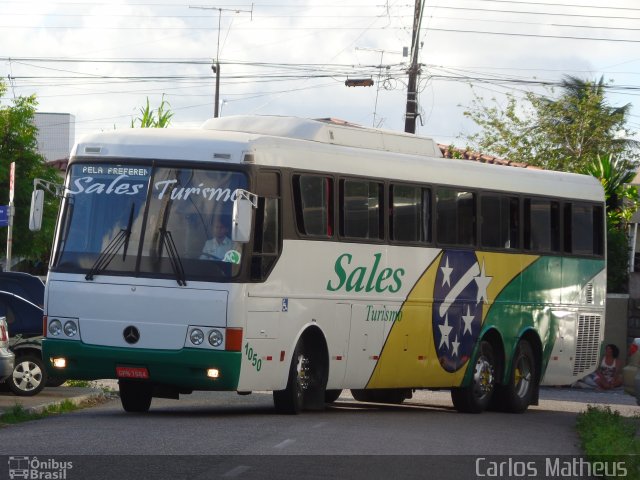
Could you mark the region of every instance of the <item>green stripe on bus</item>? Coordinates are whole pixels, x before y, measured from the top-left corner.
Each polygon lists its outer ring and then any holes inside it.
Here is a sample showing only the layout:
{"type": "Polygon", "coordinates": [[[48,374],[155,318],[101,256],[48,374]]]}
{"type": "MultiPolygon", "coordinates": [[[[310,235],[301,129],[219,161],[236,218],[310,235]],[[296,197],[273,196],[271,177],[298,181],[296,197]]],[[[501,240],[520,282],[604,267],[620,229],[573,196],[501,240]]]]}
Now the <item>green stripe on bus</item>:
{"type": "MultiPolygon", "coordinates": [[[[576,309],[579,305],[580,294],[590,280],[605,269],[605,261],[598,259],[566,258],[549,256],[539,258],[509,283],[495,300],[488,312],[483,325],[483,332],[494,328],[502,335],[505,351],[505,365],[510,365],[511,355],[521,334],[530,327],[539,333],[543,350],[542,373],[544,374],[555,343],[558,330],[554,316],[550,315],[550,309],[576,309]]],[[[470,362],[463,382],[467,385],[473,373],[473,366],[470,362]]],[[[508,373],[505,368],[504,376],[508,373]]]]}

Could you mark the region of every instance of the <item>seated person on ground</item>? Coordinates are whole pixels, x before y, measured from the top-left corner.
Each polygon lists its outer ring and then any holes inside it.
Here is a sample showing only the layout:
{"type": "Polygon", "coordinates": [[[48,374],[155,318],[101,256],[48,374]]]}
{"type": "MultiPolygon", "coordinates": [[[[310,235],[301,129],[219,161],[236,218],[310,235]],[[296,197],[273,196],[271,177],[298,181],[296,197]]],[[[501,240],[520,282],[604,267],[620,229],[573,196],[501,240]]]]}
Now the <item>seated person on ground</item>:
{"type": "Polygon", "coordinates": [[[619,358],[619,350],[617,346],[613,344],[608,344],[605,349],[605,354],[597,371],[585,377],[576,383],[576,385],[585,388],[596,388],[599,390],[609,390],[622,386],[622,363],[619,358]]]}

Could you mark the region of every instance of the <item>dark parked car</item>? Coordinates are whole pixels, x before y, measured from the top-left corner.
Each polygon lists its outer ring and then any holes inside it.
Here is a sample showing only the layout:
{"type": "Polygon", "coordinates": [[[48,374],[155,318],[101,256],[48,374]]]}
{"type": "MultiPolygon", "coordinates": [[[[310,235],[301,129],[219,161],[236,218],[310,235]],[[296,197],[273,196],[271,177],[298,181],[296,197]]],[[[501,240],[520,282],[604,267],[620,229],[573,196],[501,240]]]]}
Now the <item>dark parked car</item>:
{"type": "Polygon", "coordinates": [[[57,386],[64,383],[64,379],[48,378],[42,357],[41,351],[44,290],[44,285],[40,278],[25,273],[15,272],[0,272],[0,317],[6,317],[9,336],[9,348],[15,355],[15,362],[11,376],[6,381],[10,389],[17,395],[28,396],[37,394],[46,386],[57,386]]]}

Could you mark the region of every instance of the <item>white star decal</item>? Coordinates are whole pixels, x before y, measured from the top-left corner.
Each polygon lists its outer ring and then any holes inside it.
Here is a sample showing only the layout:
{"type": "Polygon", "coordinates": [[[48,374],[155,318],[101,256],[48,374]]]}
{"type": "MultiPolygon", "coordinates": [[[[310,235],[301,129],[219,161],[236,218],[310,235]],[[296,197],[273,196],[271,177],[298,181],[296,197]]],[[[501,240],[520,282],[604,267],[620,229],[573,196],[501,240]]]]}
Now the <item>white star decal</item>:
{"type": "Polygon", "coordinates": [[[457,335],[454,340],[451,342],[452,346],[452,356],[458,356],[458,351],[460,343],[457,339],[457,335]]]}
{"type": "Polygon", "coordinates": [[[450,278],[454,268],[450,268],[449,265],[448,260],[448,256],[445,260],[445,266],[441,267],[441,270],[443,274],[443,281],[442,286],[446,285],[450,286],[451,278],[450,278]]]}
{"type": "Polygon", "coordinates": [[[482,300],[488,301],[487,288],[491,281],[493,277],[486,276],[485,271],[485,265],[483,259],[480,275],[475,277],[474,278],[478,287],[477,300],[478,304],[482,300]]]}
{"type": "Polygon", "coordinates": [[[463,315],[462,318],[464,322],[464,329],[463,334],[464,336],[467,332],[468,331],[470,335],[472,332],[472,323],[475,318],[475,315],[470,314],[470,308],[468,304],[467,306],[467,311],[466,315],[463,315]]]}
{"type": "Polygon", "coordinates": [[[448,315],[446,315],[445,320],[443,325],[438,325],[441,335],[441,339],[440,344],[438,348],[441,348],[444,344],[447,349],[449,349],[449,335],[453,327],[448,325],[448,315]]]}

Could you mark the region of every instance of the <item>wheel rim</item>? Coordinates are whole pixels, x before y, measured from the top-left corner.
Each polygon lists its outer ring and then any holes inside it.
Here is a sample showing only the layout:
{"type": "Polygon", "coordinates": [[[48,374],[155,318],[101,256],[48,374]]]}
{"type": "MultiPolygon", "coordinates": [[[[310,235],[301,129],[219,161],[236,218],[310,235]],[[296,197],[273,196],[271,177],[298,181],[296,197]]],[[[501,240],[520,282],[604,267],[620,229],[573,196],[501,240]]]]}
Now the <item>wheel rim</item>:
{"type": "Polygon", "coordinates": [[[514,374],[514,379],[515,391],[518,397],[523,398],[526,396],[530,388],[532,380],[532,366],[527,356],[521,355],[516,363],[514,374]]]}
{"type": "Polygon", "coordinates": [[[299,399],[303,397],[305,391],[309,389],[311,377],[310,376],[310,362],[308,358],[303,354],[299,354],[297,359],[296,368],[297,373],[296,378],[297,387],[296,392],[299,399]]]}
{"type": "Polygon", "coordinates": [[[493,390],[494,380],[494,371],[491,362],[486,357],[481,356],[476,363],[474,373],[474,393],[477,399],[481,401],[491,394],[493,390]]]}
{"type": "Polygon", "coordinates": [[[31,361],[22,361],[15,366],[13,373],[13,380],[17,388],[22,391],[29,392],[38,388],[42,381],[43,373],[39,366],[35,363],[31,361]]]}

